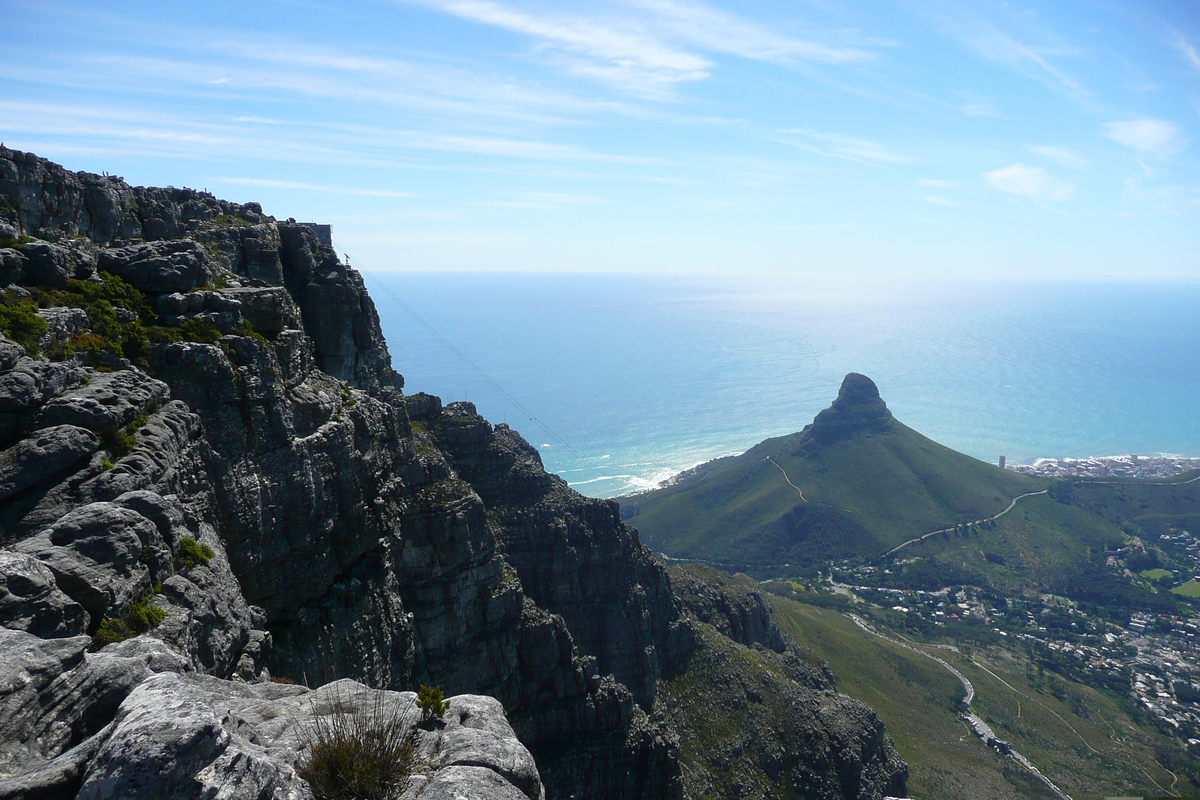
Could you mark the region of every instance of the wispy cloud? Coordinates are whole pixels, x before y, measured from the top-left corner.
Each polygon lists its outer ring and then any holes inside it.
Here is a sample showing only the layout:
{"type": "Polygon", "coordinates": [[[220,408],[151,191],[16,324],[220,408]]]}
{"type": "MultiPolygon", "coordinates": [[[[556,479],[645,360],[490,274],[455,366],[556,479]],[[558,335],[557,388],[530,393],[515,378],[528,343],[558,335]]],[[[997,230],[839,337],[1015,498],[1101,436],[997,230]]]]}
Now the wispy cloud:
{"type": "Polygon", "coordinates": [[[1002,191],[1021,196],[1040,202],[1060,202],[1070,199],[1075,195],[1076,187],[1051,175],[1041,168],[1027,166],[1022,163],[1018,163],[984,174],[985,178],[991,186],[1002,191]]]}
{"type": "Polygon", "coordinates": [[[677,85],[709,78],[716,64],[703,53],[718,53],[787,66],[804,63],[841,64],[862,62],[875,58],[875,53],[860,46],[792,37],[729,13],[702,4],[663,0],[634,0],[619,14],[581,13],[560,10],[538,14],[490,0],[417,0],[459,17],[533,38],[541,55],[558,56],[558,64],[569,73],[598,80],[642,96],[664,97],[677,85]]]}
{"type": "Polygon", "coordinates": [[[1182,33],[1176,31],[1171,38],[1171,44],[1193,68],[1200,71],[1200,53],[1182,33]]]}
{"type": "Polygon", "coordinates": [[[1064,148],[1053,146],[1038,146],[1031,149],[1036,153],[1052,160],[1060,165],[1071,169],[1082,170],[1087,169],[1089,164],[1087,160],[1064,148]]]}
{"type": "Polygon", "coordinates": [[[1040,82],[1053,90],[1078,99],[1088,98],[1090,94],[1078,81],[1052,62],[1052,57],[1067,54],[1075,54],[1074,50],[1059,43],[1051,45],[1031,43],[1010,32],[1003,30],[990,20],[977,13],[970,6],[943,4],[933,17],[944,32],[955,38],[987,60],[1004,65],[1040,82]]]}
{"type": "Polygon", "coordinates": [[[976,95],[970,92],[962,91],[956,93],[960,100],[956,106],[963,115],[970,117],[1004,117],[992,99],[976,95]]]}
{"type": "Polygon", "coordinates": [[[1102,127],[1108,137],[1137,151],[1140,155],[1167,158],[1176,155],[1186,147],[1188,142],[1173,123],[1161,119],[1145,118],[1103,124],[1102,127]]]}
{"type": "Polygon", "coordinates": [[[656,94],[680,82],[699,80],[708,77],[712,64],[706,59],[630,27],[606,24],[594,19],[564,15],[537,16],[484,0],[453,0],[439,4],[443,10],[456,16],[533,37],[538,40],[543,48],[552,49],[571,57],[565,64],[573,72],[617,84],[642,94],[656,94]]]}
{"type": "Polygon", "coordinates": [[[506,208],[531,209],[553,209],[604,202],[603,198],[595,196],[563,193],[541,192],[508,192],[503,195],[510,199],[472,201],[472,205],[506,208]]]}
{"type": "Polygon", "coordinates": [[[417,193],[399,191],[385,190],[357,189],[277,180],[240,177],[221,177],[211,179],[219,183],[320,192],[328,194],[337,194],[380,197],[404,198],[417,197],[417,193]]]}
{"type": "Polygon", "coordinates": [[[826,133],[805,129],[790,129],[778,133],[771,137],[774,141],[828,157],[839,158],[862,163],[888,164],[907,163],[913,161],[911,157],[888,150],[877,143],[868,140],[831,133],[826,133]]]}
{"type": "Polygon", "coordinates": [[[722,52],[750,59],[788,65],[801,61],[836,64],[866,61],[875,58],[875,53],[856,46],[844,46],[788,36],[733,15],[698,3],[686,3],[673,0],[635,0],[637,5],[654,13],[665,27],[688,42],[715,52],[722,52]]]}

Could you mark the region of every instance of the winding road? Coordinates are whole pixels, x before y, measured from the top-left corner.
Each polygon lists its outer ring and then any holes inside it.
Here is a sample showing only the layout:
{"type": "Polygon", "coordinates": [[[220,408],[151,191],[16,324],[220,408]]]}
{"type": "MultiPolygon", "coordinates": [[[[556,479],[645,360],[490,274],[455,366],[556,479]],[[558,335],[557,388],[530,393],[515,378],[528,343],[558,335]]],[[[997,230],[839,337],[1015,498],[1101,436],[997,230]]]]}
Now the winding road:
{"type": "Polygon", "coordinates": [[[1025,757],[1009,746],[1008,753],[1001,750],[999,746],[991,743],[1000,741],[990,727],[970,709],[976,694],[974,687],[970,680],[960,671],[943,659],[877,631],[860,617],[852,613],[845,614],[861,629],[867,633],[883,639],[934,661],[954,675],[963,684],[965,695],[962,701],[963,709],[962,717],[982,741],[1022,765],[1037,777],[1062,800],[1072,800],[1072,798],[1056,785],[1025,757]]]}

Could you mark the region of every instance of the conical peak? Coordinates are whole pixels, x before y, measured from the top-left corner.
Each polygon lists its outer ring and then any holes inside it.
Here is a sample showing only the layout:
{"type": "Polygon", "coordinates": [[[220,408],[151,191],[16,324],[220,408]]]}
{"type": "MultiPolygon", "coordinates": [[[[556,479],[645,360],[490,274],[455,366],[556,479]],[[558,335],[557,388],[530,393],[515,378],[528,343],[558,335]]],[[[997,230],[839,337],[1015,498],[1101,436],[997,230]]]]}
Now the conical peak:
{"type": "Polygon", "coordinates": [[[837,397],[830,407],[820,412],[814,420],[811,431],[817,439],[826,442],[866,431],[882,431],[888,428],[892,419],[891,413],[880,396],[877,386],[869,377],[856,373],[849,373],[844,378],[837,397]]]}

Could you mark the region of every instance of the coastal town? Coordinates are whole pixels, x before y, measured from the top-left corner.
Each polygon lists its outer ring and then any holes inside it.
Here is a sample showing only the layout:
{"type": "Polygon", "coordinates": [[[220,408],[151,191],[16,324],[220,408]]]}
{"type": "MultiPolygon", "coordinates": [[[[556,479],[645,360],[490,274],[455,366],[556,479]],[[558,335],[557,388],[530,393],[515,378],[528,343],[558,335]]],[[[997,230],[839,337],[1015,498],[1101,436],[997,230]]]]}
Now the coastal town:
{"type": "Polygon", "coordinates": [[[1143,479],[1166,478],[1191,470],[1200,469],[1200,458],[1189,458],[1167,455],[1143,456],[1132,455],[1081,458],[1038,458],[1031,464],[1008,464],[1005,468],[1020,473],[1055,478],[1076,477],[1099,478],[1139,478],[1143,479]]]}

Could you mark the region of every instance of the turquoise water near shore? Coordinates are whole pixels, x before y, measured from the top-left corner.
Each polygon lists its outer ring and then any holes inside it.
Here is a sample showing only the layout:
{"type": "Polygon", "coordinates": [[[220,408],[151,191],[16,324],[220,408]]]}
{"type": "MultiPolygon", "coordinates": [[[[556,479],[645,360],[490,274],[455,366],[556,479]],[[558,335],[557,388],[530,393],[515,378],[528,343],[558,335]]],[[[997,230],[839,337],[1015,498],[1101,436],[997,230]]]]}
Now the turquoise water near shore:
{"type": "Polygon", "coordinates": [[[917,281],[882,278],[677,276],[517,273],[375,273],[367,276],[396,367],[406,378],[406,391],[438,394],[444,401],[471,400],[492,423],[508,422],[538,448],[546,465],[586,495],[610,497],[642,489],[701,461],[743,451],[764,438],[797,431],[833,400],[845,372],[860,372],[873,378],[896,418],[941,443],[984,460],[1023,463],[1042,457],[1169,453],[1200,457],[1200,284],[1102,281],[917,281]],[[387,292],[400,299],[530,413],[525,414],[395,302],[387,292]]]}

